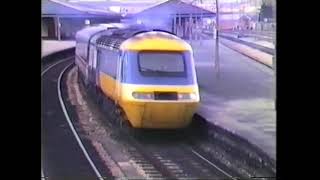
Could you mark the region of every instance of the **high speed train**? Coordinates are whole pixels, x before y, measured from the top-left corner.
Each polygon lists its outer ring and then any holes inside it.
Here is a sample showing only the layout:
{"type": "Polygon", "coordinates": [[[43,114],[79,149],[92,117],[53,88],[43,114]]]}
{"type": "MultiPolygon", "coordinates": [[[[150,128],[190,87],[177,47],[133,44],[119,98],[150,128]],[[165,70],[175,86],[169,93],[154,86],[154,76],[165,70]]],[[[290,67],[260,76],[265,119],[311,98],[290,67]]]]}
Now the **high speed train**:
{"type": "Polygon", "coordinates": [[[121,117],[118,120],[120,124],[126,123],[134,129],[138,128],[147,129],[170,129],[185,128],[192,122],[192,118],[200,102],[199,91],[193,56],[193,52],[191,47],[188,43],[171,33],[146,27],[142,25],[104,24],[106,25],[88,27],[77,32],[76,37],[76,57],[75,62],[78,72],[78,76],[84,84],[86,88],[93,90],[97,96],[102,96],[103,101],[100,105],[105,106],[106,103],[112,104],[116,107],[114,111],[121,117]]]}

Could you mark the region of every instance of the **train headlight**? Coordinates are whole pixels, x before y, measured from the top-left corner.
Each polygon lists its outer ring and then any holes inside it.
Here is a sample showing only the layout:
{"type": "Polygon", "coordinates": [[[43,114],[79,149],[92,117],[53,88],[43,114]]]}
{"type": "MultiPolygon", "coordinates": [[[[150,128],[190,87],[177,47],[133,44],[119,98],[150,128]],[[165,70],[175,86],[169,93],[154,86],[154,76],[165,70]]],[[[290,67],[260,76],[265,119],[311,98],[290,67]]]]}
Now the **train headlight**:
{"type": "Polygon", "coordinates": [[[197,99],[197,95],[194,93],[179,93],[178,95],[178,99],[181,100],[196,100],[197,99]]]}
{"type": "Polygon", "coordinates": [[[133,92],[132,95],[135,99],[154,99],[154,94],[153,93],[145,92],[133,92]]]}

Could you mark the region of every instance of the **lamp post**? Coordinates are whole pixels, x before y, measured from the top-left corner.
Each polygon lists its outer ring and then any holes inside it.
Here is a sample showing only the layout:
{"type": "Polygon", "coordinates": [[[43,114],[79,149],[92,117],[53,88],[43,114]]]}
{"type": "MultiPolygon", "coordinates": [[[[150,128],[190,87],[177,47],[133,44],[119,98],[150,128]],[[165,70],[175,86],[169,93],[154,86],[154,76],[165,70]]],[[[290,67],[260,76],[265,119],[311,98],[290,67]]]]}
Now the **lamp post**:
{"type": "Polygon", "coordinates": [[[216,4],[216,26],[215,31],[216,31],[215,35],[216,33],[215,44],[215,68],[217,73],[217,77],[219,77],[220,71],[219,53],[219,3],[218,5],[219,1],[217,0],[215,0],[216,4]]]}

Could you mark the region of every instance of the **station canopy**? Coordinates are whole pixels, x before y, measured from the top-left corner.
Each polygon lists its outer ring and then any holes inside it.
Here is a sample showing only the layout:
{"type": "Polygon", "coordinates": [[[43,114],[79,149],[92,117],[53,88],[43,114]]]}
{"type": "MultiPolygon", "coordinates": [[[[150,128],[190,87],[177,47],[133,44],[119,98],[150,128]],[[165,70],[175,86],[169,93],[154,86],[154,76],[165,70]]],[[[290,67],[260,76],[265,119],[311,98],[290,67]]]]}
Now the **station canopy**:
{"type": "Polygon", "coordinates": [[[56,0],[42,0],[42,9],[41,7],[42,13],[42,17],[53,17],[57,16],[64,17],[84,17],[82,16],[89,17],[95,17],[99,16],[106,17],[112,17],[119,16],[120,18],[120,14],[105,10],[100,10],[87,8],[76,6],[63,2],[56,0]]]}
{"type": "Polygon", "coordinates": [[[198,16],[207,17],[211,17],[215,16],[215,13],[190,4],[184,2],[179,0],[170,0],[152,7],[145,10],[136,14],[135,16],[140,16],[138,17],[146,16],[151,17],[149,16],[166,15],[176,15],[178,14],[183,17],[189,17],[191,13],[193,17],[194,15],[198,16]]]}

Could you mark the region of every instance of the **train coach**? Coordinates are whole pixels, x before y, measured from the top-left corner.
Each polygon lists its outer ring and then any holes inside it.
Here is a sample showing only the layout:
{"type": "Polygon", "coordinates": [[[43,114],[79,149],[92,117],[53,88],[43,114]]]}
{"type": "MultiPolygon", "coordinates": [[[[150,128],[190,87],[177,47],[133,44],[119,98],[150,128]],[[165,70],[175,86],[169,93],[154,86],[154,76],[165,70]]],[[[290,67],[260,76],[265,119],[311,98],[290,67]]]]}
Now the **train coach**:
{"type": "Polygon", "coordinates": [[[99,103],[103,106],[111,103],[115,108],[115,112],[122,118],[116,119],[121,124],[126,124],[134,128],[151,129],[174,129],[187,127],[191,122],[200,100],[192,48],[188,43],[171,33],[139,26],[124,26],[117,24],[84,28],[76,34],[76,58],[75,63],[78,70],[78,76],[87,88],[95,92],[96,96],[102,97],[103,102],[99,103]]]}

